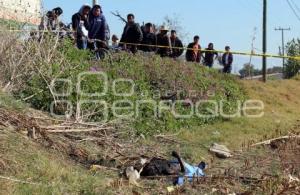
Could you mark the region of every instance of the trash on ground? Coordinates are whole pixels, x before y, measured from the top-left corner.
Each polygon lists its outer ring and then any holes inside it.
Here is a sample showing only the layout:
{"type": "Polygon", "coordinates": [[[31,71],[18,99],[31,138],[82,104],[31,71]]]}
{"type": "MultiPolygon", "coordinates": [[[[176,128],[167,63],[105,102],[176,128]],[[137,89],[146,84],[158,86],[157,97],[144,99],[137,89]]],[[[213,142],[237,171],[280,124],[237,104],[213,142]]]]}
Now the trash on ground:
{"type": "Polygon", "coordinates": [[[215,154],[217,157],[222,158],[229,158],[233,156],[230,150],[224,145],[220,145],[216,143],[215,143],[210,147],[209,151],[215,154]]]}

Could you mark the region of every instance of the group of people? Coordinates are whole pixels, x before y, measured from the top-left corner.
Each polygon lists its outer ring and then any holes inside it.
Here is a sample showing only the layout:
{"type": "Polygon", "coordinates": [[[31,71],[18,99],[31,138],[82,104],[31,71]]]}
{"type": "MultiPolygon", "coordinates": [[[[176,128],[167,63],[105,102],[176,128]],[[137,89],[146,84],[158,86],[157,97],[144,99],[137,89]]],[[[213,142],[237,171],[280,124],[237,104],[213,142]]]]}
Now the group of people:
{"type": "MultiPolygon", "coordinates": [[[[162,57],[168,57],[176,59],[183,55],[185,49],[182,42],[178,36],[176,30],[169,31],[169,29],[162,25],[157,33],[155,27],[152,23],[147,23],[142,26],[135,22],[135,16],[132,14],[128,14],[126,23],[120,41],[116,34],[111,37],[109,26],[106,20],[100,5],[95,5],[91,7],[88,5],[83,5],[78,12],[72,16],[72,28],[78,49],[87,49],[96,50],[100,48],[109,48],[115,50],[125,50],[135,54],[139,50],[143,52],[151,52],[161,56],[162,57]],[[109,45],[110,36],[112,40],[112,45],[109,45]]],[[[203,51],[200,45],[200,36],[194,36],[193,42],[189,44],[186,50],[185,57],[186,61],[199,63],[203,62],[204,65],[211,68],[214,64],[215,60],[219,58],[219,54],[214,48],[213,43],[209,43],[208,47],[203,51]]],[[[48,12],[42,21],[39,29],[56,30],[61,27],[60,23],[58,21],[59,16],[63,13],[62,9],[58,7],[48,12]]],[[[220,60],[224,67],[223,70],[224,73],[231,73],[233,60],[233,56],[230,51],[230,47],[226,45],[225,51],[220,60]]]]}

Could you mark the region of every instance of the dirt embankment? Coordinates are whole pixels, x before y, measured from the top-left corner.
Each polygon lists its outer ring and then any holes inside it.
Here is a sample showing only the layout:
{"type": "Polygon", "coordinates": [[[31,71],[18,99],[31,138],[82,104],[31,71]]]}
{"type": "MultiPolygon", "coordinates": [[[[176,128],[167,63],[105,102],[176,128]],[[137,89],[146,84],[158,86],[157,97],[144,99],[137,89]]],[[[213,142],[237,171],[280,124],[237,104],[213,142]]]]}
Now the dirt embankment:
{"type": "MultiPolygon", "coordinates": [[[[29,109],[17,111],[0,107],[0,129],[5,129],[27,138],[56,156],[62,156],[67,160],[84,167],[88,173],[92,165],[98,165],[103,173],[114,171],[106,190],[117,192],[124,190],[129,193],[133,192],[154,194],[159,191],[166,192],[166,187],[170,185],[168,178],[159,178],[152,180],[145,178],[139,183],[143,186],[154,186],[150,188],[138,188],[131,186],[118,177],[118,173],[128,166],[136,164],[141,157],[149,158],[153,157],[170,158],[169,154],[171,149],[180,148],[191,143],[181,140],[180,134],[168,135],[159,135],[147,140],[132,133],[127,127],[126,121],[116,121],[105,124],[87,124],[78,122],[55,119],[42,112],[29,109]]],[[[207,177],[196,180],[191,184],[176,189],[174,193],[184,193],[191,194],[211,192],[224,194],[233,193],[262,193],[285,194],[297,193],[299,189],[300,168],[300,140],[291,136],[297,136],[300,131],[299,120],[297,123],[297,107],[299,103],[298,94],[300,90],[291,90],[291,88],[299,89],[298,81],[276,81],[263,85],[247,83],[245,87],[253,98],[260,98],[266,102],[266,118],[262,121],[267,122],[275,116],[283,120],[294,121],[295,125],[286,131],[290,138],[274,140],[266,144],[261,144],[254,147],[250,143],[246,146],[241,146],[242,150],[234,151],[234,157],[225,160],[221,160],[212,155],[207,171],[207,177]]],[[[13,173],[9,159],[1,157],[0,166],[1,172],[13,173]]],[[[271,139],[266,137],[261,140],[271,139]]]]}

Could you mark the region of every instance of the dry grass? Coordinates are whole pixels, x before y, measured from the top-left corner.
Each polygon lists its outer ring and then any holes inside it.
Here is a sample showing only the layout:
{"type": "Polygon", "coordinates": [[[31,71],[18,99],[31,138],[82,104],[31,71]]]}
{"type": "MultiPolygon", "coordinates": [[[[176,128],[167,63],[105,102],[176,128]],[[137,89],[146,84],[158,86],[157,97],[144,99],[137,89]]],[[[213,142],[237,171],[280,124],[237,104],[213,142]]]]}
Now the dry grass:
{"type": "Polygon", "coordinates": [[[109,177],[109,173],[99,173],[92,175],[89,171],[60,154],[43,147],[39,144],[30,140],[24,135],[14,132],[14,129],[0,127],[0,159],[1,163],[0,170],[0,175],[11,179],[0,178],[0,194],[68,194],[91,193],[102,193],[106,182],[105,177],[109,177]]]}
{"type": "Polygon", "coordinates": [[[265,104],[264,116],[260,118],[254,119],[242,117],[216,123],[211,125],[207,125],[190,129],[191,128],[184,128],[179,136],[181,140],[191,143],[179,149],[184,153],[187,153],[187,156],[193,161],[198,161],[198,159],[209,160],[210,157],[207,152],[207,148],[214,142],[222,143],[234,150],[238,150],[242,148],[246,148],[253,143],[268,139],[277,137],[295,132],[295,133],[300,132],[300,117],[300,99],[300,86],[298,80],[283,80],[281,81],[269,81],[266,85],[258,81],[243,81],[244,89],[246,90],[249,99],[253,99],[262,100],[265,104]]]}
{"type": "MultiPolygon", "coordinates": [[[[250,137],[257,136],[257,140],[264,139],[290,131],[299,132],[299,126],[291,125],[297,123],[297,116],[293,116],[298,110],[289,105],[285,105],[293,109],[289,114],[284,107],[273,107],[276,111],[287,118],[291,117],[286,131],[277,125],[273,126],[272,119],[274,113],[269,113],[272,103],[268,100],[264,119],[256,120],[255,125],[250,119],[241,119],[243,123],[236,121],[229,121],[205,127],[207,129],[211,128],[212,135],[199,136],[199,130],[183,131],[177,136],[176,142],[160,140],[158,142],[152,139],[131,141],[114,138],[112,146],[109,135],[106,141],[101,138],[104,134],[86,133],[78,135],[71,134],[49,135],[56,143],[55,147],[48,147],[39,141],[28,140],[27,136],[16,132],[16,127],[27,128],[26,125],[16,125],[18,119],[13,119],[19,114],[6,110],[6,118],[9,113],[13,115],[10,119],[12,124],[6,123],[6,128],[1,127],[0,144],[1,157],[0,166],[2,175],[15,179],[38,184],[23,184],[9,180],[1,180],[1,189],[7,194],[18,193],[42,193],[46,194],[59,193],[78,193],[82,192],[98,193],[105,192],[113,194],[146,194],[155,194],[159,192],[166,193],[166,188],[171,185],[168,179],[146,180],[141,181],[142,188],[130,186],[123,180],[118,179],[117,173],[102,169],[101,173],[87,171],[82,165],[87,165],[88,161],[102,160],[101,165],[117,167],[123,167],[135,161],[141,153],[151,156],[157,156],[160,152],[164,157],[172,149],[177,148],[189,162],[197,162],[202,158],[209,163],[209,168],[206,172],[209,176],[194,183],[177,189],[173,194],[195,194],[213,192],[219,194],[226,194],[236,192],[254,194],[269,193],[278,194],[289,194],[297,191],[299,186],[298,182],[289,182],[288,173],[299,178],[299,153],[291,153],[290,150],[297,150],[300,142],[294,142],[287,144],[281,142],[275,150],[269,147],[257,148],[250,148],[242,143],[249,143],[250,137]],[[245,150],[236,152],[238,155],[231,159],[221,161],[208,154],[206,148],[212,140],[227,144],[232,148],[245,150]],[[216,126],[228,129],[226,134],[213,134],[216,126]],[[233,127],[248,129],[248,134],[232,130],[233,127]],[[254,130],[262,127],[268,130],[264,132],[254,130]],[[69,150],[67,145],[77,146],[69,150]],[[257,122],[262,120],[267,123],[261,124],[257,122]],[[234,140],[239,137],[243,137],[243,140],[234,140]],[[242,145],[233,147],[237,142],[242,145]],[[186,138],[187,134],[194,136],[186,138]],[[85,138],[100,138],[88,140],[85,138]],[[133,154],[128,158],[128,153],[133,154]],[[65,145],[61,149],[56,148],[65,145]],[[51,186],[47,185],[51,180],[51,186]],[[114,155],[119,153],[119,157],[114,155]]],[[[297,87],[298,81],[271,81],[277,83],[277,90],[283,88],[280,95],[269,95],[269,98],[258,92],[254,93],[258,83],[245,83],[247,91],[254,97],[262,97],[264,101],[272,97],[284,101],[287,91],[286,87],[290,86],[297,87]]],[[[39,112],[32,111],[27,113],[30,117],[45,118],[40,122],[43,126],[52,125],[53,121],[44,114],[39,112]]],[[[274,93],[274,83],[262,86],[262,90],[274,93]]],[[[290,94],[291,98],[297,97],[297,92],[290,94]]],[[[294,104],[293,98],[285,104],[294,104]]],[[[58,127],[61,122],[55,122],[58,127]]],[[[28,119],[22,120],[27,124],[28,119]]],[[[170,137],[174,140],[175,135],[170,137]]],[[[20,121],[22,117],[17,117],[20,121]]]]}

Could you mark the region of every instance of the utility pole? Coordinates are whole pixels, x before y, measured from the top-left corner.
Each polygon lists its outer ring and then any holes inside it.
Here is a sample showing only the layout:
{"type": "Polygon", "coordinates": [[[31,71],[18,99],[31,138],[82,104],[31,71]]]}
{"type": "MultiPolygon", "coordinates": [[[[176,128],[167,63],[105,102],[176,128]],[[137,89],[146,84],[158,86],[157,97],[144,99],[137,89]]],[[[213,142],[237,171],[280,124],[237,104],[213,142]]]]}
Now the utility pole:
{"type": "Polygon", "coordinates": [[[280,28],[275,28],[275,31],[281,31],[282,33],[282,47],[281,52],[282,50],[281,54],[283,58],[282,59],[283,63],[282,68],[283,66],[283,76],[285,76],[285,57],[284,59],[285,53],[285,40],[284,31],[289,31],[291,30],[290,26],[289,28],[285,28],[279,27],[280,28]]]}
{"type": "Polygon", "coordinates": [[[97,0],[93,0],[92,3],[93,6],[97,4],[98,4],[97,0]]]}
{"type": "Polygon", "coordinates": [[[263,67],[262,66],[263,78],[263,82],[266,82],[267,80],[267,58],[265,54],[267,53],[267,0],[263,0],[263,54],[264,54],[262,59],[262,63],[263,67]]]}

